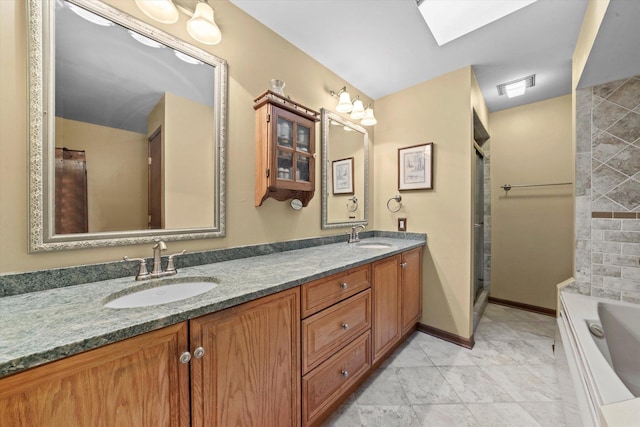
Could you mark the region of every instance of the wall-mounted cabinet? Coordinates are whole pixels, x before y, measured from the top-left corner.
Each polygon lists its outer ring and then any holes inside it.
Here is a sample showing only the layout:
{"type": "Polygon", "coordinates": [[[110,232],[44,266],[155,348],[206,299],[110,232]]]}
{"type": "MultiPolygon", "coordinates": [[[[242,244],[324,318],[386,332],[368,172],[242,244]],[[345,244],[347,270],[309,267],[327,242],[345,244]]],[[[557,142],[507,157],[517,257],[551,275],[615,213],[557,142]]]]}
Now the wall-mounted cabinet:
{"type": "Polygon", "coordinates": [[[303,206],[307,206],[314,194],[315,188],[315,124],[319,119],[319,113],[272,92],[268,91],[255,99],[254,108],[256,112],[256,165],[255,188],[255,205],[260,206],[269,196],[280,201],[296,198],[302,201],[303,206]]]}

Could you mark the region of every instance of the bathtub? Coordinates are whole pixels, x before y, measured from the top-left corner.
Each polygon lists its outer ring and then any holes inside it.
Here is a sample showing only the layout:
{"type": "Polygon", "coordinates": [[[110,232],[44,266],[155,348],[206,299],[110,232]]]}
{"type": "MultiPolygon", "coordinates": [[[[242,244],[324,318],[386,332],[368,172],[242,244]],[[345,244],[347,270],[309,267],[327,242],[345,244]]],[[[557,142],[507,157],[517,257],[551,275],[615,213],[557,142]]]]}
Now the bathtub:
{"type": "Polygon", "coordinates": [[[557,335],[562,339],[556,339],[556,362],[565,411],[565,416],[568,426],[640,426],[640,342],[640,305],[612,301],[565,292],[561,292],[557,335]],[[625,411],[631,411],[625,421],[619,405],[624,402],[625,411]],[[612,412],[618,419],[612,422],[611,416],[612,412]],[[598,336],[599,332],[603,332],[605,336],[598,336]]]}

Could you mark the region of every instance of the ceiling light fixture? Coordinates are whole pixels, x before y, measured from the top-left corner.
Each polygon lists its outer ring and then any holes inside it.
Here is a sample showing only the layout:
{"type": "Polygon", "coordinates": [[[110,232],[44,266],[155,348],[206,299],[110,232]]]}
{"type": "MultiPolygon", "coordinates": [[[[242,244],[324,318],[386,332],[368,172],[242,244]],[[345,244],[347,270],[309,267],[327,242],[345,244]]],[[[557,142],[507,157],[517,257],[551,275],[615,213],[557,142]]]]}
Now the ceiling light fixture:
{"type": "Polygon", "coordinates": [[[497,85],[498,95],[502,95],[506,94],[508,98],[512,98],[518,96],[524,95],[527,87],[531,87],[535,86],[535,74],[529,76],[511,81],[497,85]]]}
{"type": "Polygon", "coordinates": [[[177,22],[179,18],[179,14],[177,9],[172,0],[135,0],[135,2],[138,7],[144,14],[158,22],[166,24],[172,24],[177,22]]]}
{"type": "Polygon", "coordinates": [[[363,102],[359,99],[359,95],[357,95],[352,99],[347,91],[346,86],[343,86],[338,92],[330,91],[330,95],[339,99],[338,103],[335,110],[340,113],[351,113],[350,118],[354,120],[360,120],[360,124],[366,126],[371,126],[376,124],[377,122],[373,114],[373,109],[369,104],[365,110],[363,102]]]}
{"type": "Polygon", "coordinates": [[[538,0],[458,0],[454,1],[442,0],[417,0],[418,9],[432,33],[438,45],[441,46],[445,44],[506,16],[520,9],[533,3],[538,0]]]}
{"type": "Polygon", "coordinates": [[[192,17],[187,21],[187,31],[191,37],[197,41],[207,45],[214,45],[220,43],[222,36],[221,31],[215,22],[214,17],[214,12],[210,5],[204,0],[198,0],[193,12],[183,5],[184,1],[180,0],[175,0],[179,3],[178,7],[174,4],[173,0],[135,0],[136,5],[144,14],[158,22],[166,24],[172,24],[177,22],[179,18],[179,10],[192,17]]]}

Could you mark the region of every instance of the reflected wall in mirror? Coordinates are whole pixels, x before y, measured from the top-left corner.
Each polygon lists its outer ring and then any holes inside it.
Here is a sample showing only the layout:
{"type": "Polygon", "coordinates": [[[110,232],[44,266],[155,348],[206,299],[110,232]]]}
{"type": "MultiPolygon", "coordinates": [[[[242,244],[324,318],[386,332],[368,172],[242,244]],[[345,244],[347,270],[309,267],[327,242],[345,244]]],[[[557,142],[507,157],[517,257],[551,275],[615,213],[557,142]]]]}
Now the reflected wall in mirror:
{"type": "Polygon", "coordinates": [[[225,211],[224,162],[227,71],[225,61],[96,0],[28,0],[29,9],[30,145],[30,252],[143,243],[158,239],[177,240],[225,236],[225,211]]]}
{"type": "Polygon", "coordinates": [[[366,129],[326,109],[321,109],[322,127],[322,228],[335,228],[368,223],[368,152],[369,148],[368,133],[366,129]]]}

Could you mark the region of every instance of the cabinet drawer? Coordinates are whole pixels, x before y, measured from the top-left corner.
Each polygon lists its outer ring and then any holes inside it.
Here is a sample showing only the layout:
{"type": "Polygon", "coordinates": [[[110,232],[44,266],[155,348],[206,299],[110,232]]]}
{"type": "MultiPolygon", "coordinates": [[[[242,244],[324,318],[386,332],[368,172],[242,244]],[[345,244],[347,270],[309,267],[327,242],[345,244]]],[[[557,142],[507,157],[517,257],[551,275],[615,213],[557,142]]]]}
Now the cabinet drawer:
{"type": "Polygon", "coordinates": [[[302,341],[303,345],[302,372],[306,373],[355,337],[371,327],[371,290],[367,290],[333,306],[302,321],[302,341]]]}
{"type": "Polygon", "coordinates": [[[301,312],[303,318],[315,313],[355,294],[370,287],[370,279],[369,266],[367,265],[339,274],[302,285],[301,290],[301,299],[302,303],[301,312]]]}
{"type": "Polygon", "coordinates": [[[331,409],[331,405],[343,396],[351,386],[355,384],[368,372],[371,365],[371,350],[370,331],[367,331],[355,340],[307,375],[302,378],[302,409],[304,426],[311,425],[323,415],[327,409],[331,409]]]}

